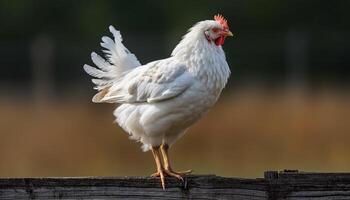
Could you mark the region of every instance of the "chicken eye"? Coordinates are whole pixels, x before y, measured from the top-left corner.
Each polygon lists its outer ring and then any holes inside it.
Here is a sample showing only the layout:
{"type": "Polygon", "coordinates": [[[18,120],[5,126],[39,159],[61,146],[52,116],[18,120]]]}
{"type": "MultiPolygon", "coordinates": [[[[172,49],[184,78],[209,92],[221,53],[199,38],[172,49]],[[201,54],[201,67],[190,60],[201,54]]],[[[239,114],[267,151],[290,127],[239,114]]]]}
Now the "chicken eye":
{"type": "Polygon", "coordinates": [[[212,32],[216,33],[220,30],[218,28],[214,28],[213,27],[212,32]]]}

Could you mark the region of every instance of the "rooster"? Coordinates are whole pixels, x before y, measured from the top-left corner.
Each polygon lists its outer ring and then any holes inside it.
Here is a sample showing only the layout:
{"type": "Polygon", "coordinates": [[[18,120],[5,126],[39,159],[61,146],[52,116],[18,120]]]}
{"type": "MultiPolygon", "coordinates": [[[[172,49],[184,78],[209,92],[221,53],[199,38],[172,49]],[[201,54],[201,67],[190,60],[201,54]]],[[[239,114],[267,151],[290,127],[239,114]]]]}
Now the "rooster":
{"type": "Polygon", "coordinates": [[[107,60],[93,52],[91,58],[96,67],[84,65],[84,70],[93,77],[92,81],[99,92],[91,99],[96,103],[114,103],[120,105],[113,111],[117,122],[129,135],[131,139],[141,142],[143,151],[151,150],[156,163],[157,170],[151,177],[160,177],[162,189],[165,188],[165,176],[175,177],[181,180],[192,170],[177,172],[172,169],[169,159],[168,150],[179,138],[185,134],[189,127],[197,121],[215,104],[227,82],[230,72],[222,46],[227,36],[233,36],[226,19],[220,15],[216,15],[213,20],[207,20],[199,22],[192,27],[172,52],[169,58],[158,60],[142,65],[138,60],[122,43],[121,33],[112,26],[108,28],[113,35],[114,40],[106,36],[102,37],[101,45],[106,56],[107,60]]]}

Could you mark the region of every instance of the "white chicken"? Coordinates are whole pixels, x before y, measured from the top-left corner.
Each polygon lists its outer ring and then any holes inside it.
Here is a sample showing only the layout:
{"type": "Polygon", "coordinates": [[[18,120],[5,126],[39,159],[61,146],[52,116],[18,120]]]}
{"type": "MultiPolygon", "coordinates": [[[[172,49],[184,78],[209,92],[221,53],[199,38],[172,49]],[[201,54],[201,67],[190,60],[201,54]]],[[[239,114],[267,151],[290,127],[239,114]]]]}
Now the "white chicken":
{"type": "Polygon", "coordinates": [[[157,166],[157,172],[152,175],[160,177],[163,190],[165,186],[164,176],[172,176],[182,180],[182,176],[192,171],[178,172],[173,171],[169,162],[168,149],[173,144],[185,133],[188,128],[202,117],[216,102],[230,75],[230,71],[222,46],[226,37],[233,35],[229,29],[227,22],[221,15],[216,15],[213,20],[207,20],[199,22],[192,27],[172,52],[171,57],[141,65],[135,56],[122,43],[121,33],[111,26],[109,28],[114,37],[114,42],[110,37],[103,36],[101,45],[105,50],[107,61],[94,52],[90,55],[97,69],[88,65],[84,65],[85,72],[94,77],[92,81],[99,92],[91,100],[96,103],[114,103],[119,105],[114,112],[118,124],[129,134],[131,139],[141,142],[143,151],[151,150],[157,166]]]}

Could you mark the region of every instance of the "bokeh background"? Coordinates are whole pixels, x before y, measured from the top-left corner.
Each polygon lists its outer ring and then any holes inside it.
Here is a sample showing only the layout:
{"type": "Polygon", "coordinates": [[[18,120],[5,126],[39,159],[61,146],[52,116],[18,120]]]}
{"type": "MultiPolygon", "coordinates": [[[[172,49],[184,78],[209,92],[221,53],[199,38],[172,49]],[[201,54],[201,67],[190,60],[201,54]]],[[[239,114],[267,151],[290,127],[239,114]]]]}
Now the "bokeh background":
{"type": "Polygon", "coordinates": [[[143,63],[167,57],[185,32],[195,23],[201,20],[210,19],[217,13],[224,14],[236,38],[228,38],[224,47],[232,73],[229,83],[217,105],[179,141],[170,149],[175,170],[193,169],[195,173],[242,177],[261,177],[265,170],[297,169],[307,171],[350,171],[350,25],[350,1],[344,0],[335,1],[273,0],[266,1],[256,0],[146,1],[118,1],[94,0],[78,1],[0,0],[0,177],[77,176],[118,176],[151,174],[155,169],[151,153],[142,153],[139,144],[129,140],[127,135],[114,122],[112,111],[116,106],[109,104],[92,104],[91,99],[94,93],[89,77],[83,72],[82,65],[90,62],[90,51],[101,52],[100,39],[103,35],[109,35],[108,26],[112,24],[122,32],[125,44],[143,63]]]}

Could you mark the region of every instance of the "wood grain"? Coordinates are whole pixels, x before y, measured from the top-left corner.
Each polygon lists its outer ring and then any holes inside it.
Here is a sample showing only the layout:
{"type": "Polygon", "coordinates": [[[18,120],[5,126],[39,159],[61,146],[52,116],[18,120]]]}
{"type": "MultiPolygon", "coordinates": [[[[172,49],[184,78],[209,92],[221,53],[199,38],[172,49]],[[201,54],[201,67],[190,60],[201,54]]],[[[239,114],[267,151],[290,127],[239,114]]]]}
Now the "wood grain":
{"type": "Polygon", "coordinates": [[[184,182],[171,178],[166,178],[166,191],[161,189],[159,180],[157,178],[143,177],[87,177],[65,178],[4,178],[0,179],[0,199],[222,199],[259,200],[268,199],[272,200],[279,199],[286,199],[290,200],[301,199],[319,199],[323,200],[334,199],[350,199],[350,173],[309,173],[288,170],[281,172],[265,172],[264,178],[251,179],[233,178],[228,178],[211,175],[197,175],[187,177],[184,182]]]}

